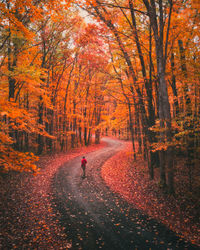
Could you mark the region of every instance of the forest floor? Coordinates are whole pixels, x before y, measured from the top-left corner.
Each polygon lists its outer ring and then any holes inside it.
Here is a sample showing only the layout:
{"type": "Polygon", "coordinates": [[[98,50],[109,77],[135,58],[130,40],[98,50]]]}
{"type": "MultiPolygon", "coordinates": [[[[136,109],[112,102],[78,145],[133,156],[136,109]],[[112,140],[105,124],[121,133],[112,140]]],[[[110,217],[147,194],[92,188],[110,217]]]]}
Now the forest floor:
{"type": "Polygon", "coordinates": [[[149,181],[146,168],[142,160],[133,163],[130,151],[131,146],[129,142],[120,142],[116,140],[108,145],[109,140],[100,144],[73,150],[69,153],[42,157],[38,163],[41,168],[41,173],[35,177],[28,174],[11,174],[0,177],[1,213],[0,218],[1,224],[0,249],[111,249],[199,249],[200,245],[199,236],[199,226],[197,204],[190,204],[188,200],[183,200],[162,194],[156,182],[149,181]],[[81,179],[80,158],[84,154],[90,162],[86,179],[81,179]]]}
{"type": "Polygon", "coordinates": [[[12,173],[0,175],[0,236],[0,249],[8,250],[13,249],[67,249],[70,247],[70,243],[66,240],[66,236],[63,228],[61,228],[58,221],[59,215],[60,214],[53,212],[51,200],[53,196],[51,186],[53,177],[60,167],[66,162],[76,157],[99,149],[105,146],[105,142],[98,145],[93,145],[72,150],[66,153],[55,154],[51,155],[42,156],[37,164],[40,168],[40,173],[36,176],[26,173],[12,173]]]}
{"type": "Polygon", "coordinates": [[[155,219],[167,226],[179,236],[199,246],[200,248],[200,207],[199,190],[197,190],[195,195],[188,191],[188,178],[183,164],[180,160],[176,170],[175,183],[176,194],[173,196],[163,192],[158,182],[159,178],[159,169],[155,170],[155,180],[150,180],[149,177],[147,165],[141,158],[134,162],[132,154],[130,153],[132,149],[132,144],[127,141],[125,149],[112,157],[105,163],[102,169],[102,176],[106,183],[111,189],[113,191],[121,195],[126,200],[137,208],[141,210],[150,217],[155,219]]]}

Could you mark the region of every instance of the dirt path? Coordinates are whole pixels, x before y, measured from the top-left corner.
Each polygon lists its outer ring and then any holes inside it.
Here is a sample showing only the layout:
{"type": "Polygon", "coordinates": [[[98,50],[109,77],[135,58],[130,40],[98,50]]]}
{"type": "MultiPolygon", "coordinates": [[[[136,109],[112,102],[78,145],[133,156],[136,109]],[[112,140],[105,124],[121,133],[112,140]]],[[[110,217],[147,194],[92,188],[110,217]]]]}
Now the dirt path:
{"type": "Polygon", "coordinates": [[[123,147],[122,143],[118,141],[110,139],[104,139],[107,143],[107,147],[86,155],[88,163],[86,175],[86,178],[81,178],[81,172],[80,165],[81,157],[77,157],[64,164],[55,175],[52,186],[53,188],[53,200],[55,211],[60,213],[60,223],[65,229],[69,242],[71,239],[71,249],[78,249],[93,250],[98,249],[118,250],[122,249],[126,250],[141,249],[199,249],[193,246],[179,238],[172,232],[163,225],[152,219],[147,217],[127,203],[116,194],[113,194],[105,184],[100,173],[101,167],[105,161],[123,147]]]}

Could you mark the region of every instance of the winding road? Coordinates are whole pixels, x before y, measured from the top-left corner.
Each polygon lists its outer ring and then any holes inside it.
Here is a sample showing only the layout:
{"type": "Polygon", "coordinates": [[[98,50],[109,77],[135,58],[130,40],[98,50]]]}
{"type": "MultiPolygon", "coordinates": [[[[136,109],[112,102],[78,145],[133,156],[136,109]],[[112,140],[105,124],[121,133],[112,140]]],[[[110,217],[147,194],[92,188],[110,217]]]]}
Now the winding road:
{"type": "Polygon", "coordinates": [[[55,208],[60,214],[60,223],[65,229],[68,238],[71,243],[71,249],[81,249],[90,250],[101,249],[111,250],[156,249],[200,249],[179,238],[171,231],[163,225],[143,214],[125,201],[118,195],[112,192],[101,177],[101,168],[106,160],[123,148],[123,143],[114,139],[103,138],[107,146],[94,152],[87,154],[86,158],[88,162],[86,174],[86,179],[81,177],[82,172],[80,166],[81,156],[69,161],[60,167],[53,180],[52,189],[53,187],[53,201],[55,208]]]}

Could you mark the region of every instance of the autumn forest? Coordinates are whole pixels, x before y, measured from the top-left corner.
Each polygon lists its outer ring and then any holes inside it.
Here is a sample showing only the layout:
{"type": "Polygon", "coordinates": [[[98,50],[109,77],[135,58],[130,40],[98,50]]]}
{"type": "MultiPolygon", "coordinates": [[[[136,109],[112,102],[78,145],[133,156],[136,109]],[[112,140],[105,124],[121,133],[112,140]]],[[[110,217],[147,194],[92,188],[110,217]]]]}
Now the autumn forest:
{"type": "Polygon", "coordinates": [[[178,164],[182,161],[184,167],[179,174],[184,176],[189,194],[196,196],[200,189],[200,125],[200,77],[199,73],[200,59],[199,35],[200,7],[197,0],[62,0],[0,0],[0,7],[0,163],[1,173],[16,171],[37,174],[39,169],[36,163],[41,156],[68,151],[72,149],[100,143],[102,137],[110,136],[131,142],[131,151],[132,161],[144,160],[150,180],[156,178],[162,191],[175,196],[178,164]]]}

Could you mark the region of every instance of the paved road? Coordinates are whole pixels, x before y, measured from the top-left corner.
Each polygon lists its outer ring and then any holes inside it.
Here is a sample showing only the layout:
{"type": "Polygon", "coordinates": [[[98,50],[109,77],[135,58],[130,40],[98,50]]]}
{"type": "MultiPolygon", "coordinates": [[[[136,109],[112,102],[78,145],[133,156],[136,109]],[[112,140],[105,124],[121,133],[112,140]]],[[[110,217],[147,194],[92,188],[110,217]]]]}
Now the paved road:
{"type": "Polygon", "coordinates": [[[53,202],[55,203],[57,209],[61,215],[60,224],[65,228],[68,238],[72,244],[72,249],[82,249],[87,250],[104,249],[108,250],[159,249],[200,249],[190,244],[175,236],[173,232],[169,230],[163,225],[143,214],[139,210],[135,209],[116,194],[112,193],[110,189],[105,184],[101,177],[100,170],[104,162],[118,151],[124,147],[122,142],[115,140],[106,138],[107,146],[104,148],[86,155],[88,163],[86,175],[86,178],[81,178],[81,172],[80,165],[81,157],[78,157],[68,162],[61,167],[55,177],[53,182],[54,198],[53,202]]]}

